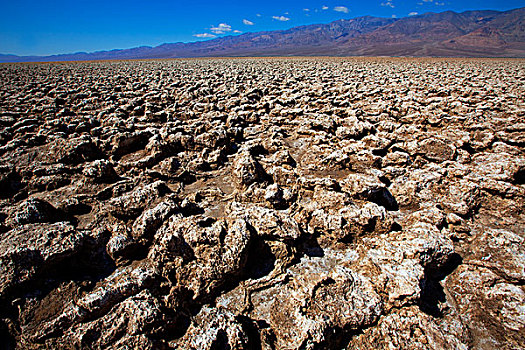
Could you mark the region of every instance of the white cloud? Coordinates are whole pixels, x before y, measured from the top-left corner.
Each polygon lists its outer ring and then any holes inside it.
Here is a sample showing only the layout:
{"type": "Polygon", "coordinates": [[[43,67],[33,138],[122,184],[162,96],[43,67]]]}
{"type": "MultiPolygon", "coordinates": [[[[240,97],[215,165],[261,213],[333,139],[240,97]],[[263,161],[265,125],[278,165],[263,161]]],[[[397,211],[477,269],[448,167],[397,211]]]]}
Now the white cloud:
{"type": "Polygon", "coordinates": [[[200,38],[214,38],[217,36],[209,33],[202,33],[200,34],[194,34],[193,36],[200,38]]]}
{"type": "Polygon", "coordinates": [[[391,1],[385,1],[387,2],[383,2],[382,1],[381,6],[394,8],[395,7],[391,1]]]}
{"type": "Polygon", "coordinates": [[[343,6],[336,6],[335,8],[334,6],[334,11],[339,12],[348,13],[349,11],[349,9],[347,7],[343,6]]]}
{"type": "Polygon", "coordinates": [[[261,14],[257,13],[259,14],[256,14],[257,17],[261,17],[261,14]]]}
{"type": "Polygon", "coordinates": [[[322,8],[322,10],[326,10],[330,8],[329,7],[325,5],[323,5],[322,8]]]}
{"type": "Polygon", "coordinates": [[[303,11],[308,12],[311,10],[308,8],[304,8],[303,11]]]}
{"type": "Polygon", "coordinates": [[[418,12],[411,12],[407,15],[409,16],[413,16],[418,15],[418,12]]]}
{"type": "Polygon", "coordinates": [[[290,18],[283,16],[272,16],[273,19],[280,21],[289,21],[290,19],[290,18]]]}
{"type": "Polygon", "coordinates": [[[243,33],[243,32],[239,30],[235,30],[232,32],[238,34],[243,33]]]}
{"type": "Polygon", "coordinates": [[[397,15],[394,14],[390,17],[394,18],[397,18],[397,15]]]}
{"type": "Polygon", "coordinates": [[[246,19],[243,19],[243,23],[246,25],[254,25],[254,22],[250,21],[246,19]]]}
{"type": "Polygon", "coordinates": [[[443,2],[435,2],[434,4],[438,6],[443,6],[446,4],[443,2]]]}
{"type": "Polygon", "coordinates": [[[232,31],[232,27],[229,25],[225,23],[221,23],[217,26],[213,26],[209,29],[215,34],[224,34],[224,33],[232,31]]]}

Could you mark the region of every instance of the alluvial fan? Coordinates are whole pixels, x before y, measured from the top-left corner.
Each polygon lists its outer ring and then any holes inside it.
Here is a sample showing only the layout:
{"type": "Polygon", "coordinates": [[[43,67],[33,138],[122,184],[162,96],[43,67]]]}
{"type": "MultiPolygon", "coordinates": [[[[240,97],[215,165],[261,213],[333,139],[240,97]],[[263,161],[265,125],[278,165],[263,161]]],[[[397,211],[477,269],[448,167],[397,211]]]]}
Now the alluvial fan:
{"type": "Polygon", "coordinates": [[[380,58],[335,59],[221,59],[0,65],[0,337],[5,348],[272,349],[513,349],[525,347],[525,60],[408,59],[380,58]]]}

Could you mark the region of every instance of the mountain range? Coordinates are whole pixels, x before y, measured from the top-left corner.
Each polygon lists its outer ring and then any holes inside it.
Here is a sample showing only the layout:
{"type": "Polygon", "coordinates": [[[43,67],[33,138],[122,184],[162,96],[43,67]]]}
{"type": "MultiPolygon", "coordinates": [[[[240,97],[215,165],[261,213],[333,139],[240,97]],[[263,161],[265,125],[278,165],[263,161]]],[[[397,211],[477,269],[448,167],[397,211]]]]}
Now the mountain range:
{"type": "Polygon", "coordinates": [[[145,46],[88,53],[84,52],[46,56],[32,56],[0,55],[0,62],[75,61],[88,60],[170,58],[249,56],[406,56],[455,57],[525,57],[525,7],[502,12],[490,10],[468,11],[460,13],[449,11],[438,13],[429,13],[401,18],[384,18],[368,16],[338,20],[330,23],[306,25],[284,30],[249,33],[233,36],[227,36],[205,41],[186,43],[166,43],[155,47],[145,46]]]}

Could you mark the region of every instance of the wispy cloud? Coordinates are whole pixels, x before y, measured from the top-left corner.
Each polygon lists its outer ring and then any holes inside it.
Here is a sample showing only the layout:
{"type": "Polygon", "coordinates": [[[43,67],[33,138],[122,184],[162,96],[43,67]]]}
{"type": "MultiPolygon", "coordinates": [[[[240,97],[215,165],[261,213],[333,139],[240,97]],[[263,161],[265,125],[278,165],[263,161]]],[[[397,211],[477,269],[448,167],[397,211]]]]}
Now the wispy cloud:
{"type": "Polygon", "coordinates": [[[217,36],[209,33],[201,33],[199,34],[194,34],[193,36],[200,38],[214,38],[217,36]]]}
{"type": "Polygon", "coordinates": [[[330,8],[328,6],[324,5],[322,6],[322,10],[327,10],[330,8]]]}
{"type": "Polygon", "coordinates": [[[443,2],[435,2],[434,4],[438,6],[443,6],[446,4],[443,2]]]}
{"type": "Polygon", "coordinates": [[[225,23],[221,23],[217,26],[213,26],[209,29],[215,34],[224,34],[224,33],[232,31],[232,27],[229,25],[225,23]]]}
{"type": "Polygon", "coordinates": [[[303,11],[308,12],[311,10],[308,8],[304,8],[303,11]]]}
{"type": "Polygon", "coordinates": [[[289,21],[290,19],[290,18],[283,16],[272,16],[273,19],[280,21],[289,21]]]}
{"type": "Polygon", "coordinates": [[[243,19],[243,24],[252,26],[253,24],[254,26],[254,22],[250,21],[246,19],[243,19]]]}
{"type": "Polygon", "coordinates": [[[409,16],[413,16],[418,15],[418,12],[411,12],[407,15],[409,16]]]}
{"type": "Polygon", "coordinates": [[[335,8],[334,6],[334,11],[339,12],[348,13],[349,11],[349,9],[347,7],[343,6],[336,6],[335,8]]]}
{"type": "Polygon", "coordinates": [[[394,8],[395,7],[391,1],[385,1],[387,2],[383,2],[382,1],[381,6],[394,8]]]}
{"type": "Polygon", "coordinates": [[[262,15],[258,13],[259,14],[256,14],[257,17],[261,17],[262,15]]]}
{"type": "Polygon", "coordinates": [[[243,32],[239,30],[235,30],[232,32],[238,34],[243,33],[243,32]]]}

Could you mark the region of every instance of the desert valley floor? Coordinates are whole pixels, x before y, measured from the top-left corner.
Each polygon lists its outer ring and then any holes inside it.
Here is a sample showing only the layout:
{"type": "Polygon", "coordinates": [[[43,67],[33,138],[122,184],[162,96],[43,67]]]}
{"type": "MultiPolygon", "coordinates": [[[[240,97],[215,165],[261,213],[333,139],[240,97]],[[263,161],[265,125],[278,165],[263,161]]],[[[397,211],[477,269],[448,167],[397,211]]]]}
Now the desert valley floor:
{"type": "Polygon", "coordinates": [[[212,59],[26,64],[0,64],[0,337],[3,348],[222,349],[522,349],[525,343],[525,60],[495,59],[319,58],[269,58],[261,59],[212,59]]]}

